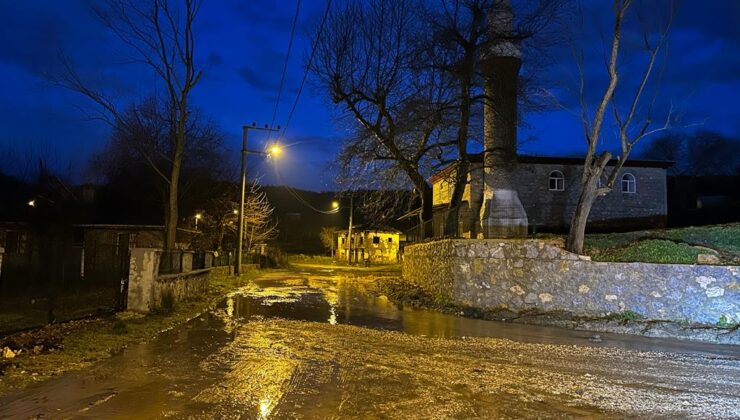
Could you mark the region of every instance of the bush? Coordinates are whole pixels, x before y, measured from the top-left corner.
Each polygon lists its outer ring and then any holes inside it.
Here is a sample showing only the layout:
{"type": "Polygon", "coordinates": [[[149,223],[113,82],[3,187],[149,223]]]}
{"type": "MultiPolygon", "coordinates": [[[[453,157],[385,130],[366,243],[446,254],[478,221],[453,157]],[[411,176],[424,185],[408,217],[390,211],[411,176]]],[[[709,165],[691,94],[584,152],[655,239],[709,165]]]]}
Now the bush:
{"type": "Polygon", "coordinates": [[[645,318],[644,316],[638,313],[631,310],[627,310],[611,314],[606,318],[623,322],[641,320],[645,318]]]}

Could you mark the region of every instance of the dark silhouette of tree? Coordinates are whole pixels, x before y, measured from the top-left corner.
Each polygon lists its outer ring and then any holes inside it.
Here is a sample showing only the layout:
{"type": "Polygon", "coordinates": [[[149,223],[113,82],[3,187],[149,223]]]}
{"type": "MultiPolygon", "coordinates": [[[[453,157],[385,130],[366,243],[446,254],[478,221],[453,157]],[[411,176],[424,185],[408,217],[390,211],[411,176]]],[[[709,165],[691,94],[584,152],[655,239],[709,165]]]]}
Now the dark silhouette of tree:
{"type": "MultiPolygon", "coordinates": [[[[432,211],[431,185],[425,179],[434,170],[454,162],[458,167],[449,209],[456,210],[462,199],[469,172],[468,146],[471,141],[479,140],[482,129],[481,107],[484,100],[479,58],[482,50],[495,41],[498,35],[488,31],[487,18],[500,0],[444,0],[440,1],[408,0],[373,0],[368,2],[350,1],[331,11],[321,36],[316,39],[317,53],[311,68],[320,86],[338,106],[351,134],[343,143],[339,159],[346,182],[356,188],[375,189],[375,182],[401,189],[410,183],[421,203],[420,221],[430,220],[432,211]]],[[[554,33],[540,37],[556,22],[565,0],[542,0],[524,4],[511,35],[519,42],[543,45],[559,38],[554,33]]],[[[523,93],[534,87],[532,74],[527,74],[530,83],[521,83],[523,93]]],[[[449,225],[457,223],[457,212],[450,211],[449,225]]],[[[531,104],[535,95],[522,95],[531,104]]],[[[529,69],[537,69],[534,58],[529,69]]]]}
{"type": "MultiPolygon", "coordinates": [[[[169,163],[167,172],[161,171],[157,162],[166,156],[144,154],[147,160],[151,160],[150,164],[167,185],[167,205],[165,209],[165,248],[170,249],[174,247],[179,216],[180,179],[187,139],[189,120],[191,115],[190,94],[201,78],[202,73],[197,69],[194,58],[195,45],[194,24],[201,5],[201,0],[107,0],[93,6],[93,10],[101,22],[124,44],[131,49],[132,56],[126,57],[134,62],[146,65],[155,73],[162,83],[164,90],[162,101],[166,104],[166,113],[161,116],[166,123],[164,132],[171,146],[166,157],[169,163]]],[[[64,73],[51,77],[57,84],[82,94],[97,104],[102,109],[99,117],[117,129],[127,129],[131,115],[117,106],[112,96],[88,83],[79,75],[71,61],[64,59],[64,73]]]]}
{"type": "Polygon", "coordinates": [[[716,132],[703,130],[693,133],[671,133],[653,139],[641,154],[644,158],[675,161],[674,166],[668,170],[671,175],[701,176],[711,176],[716,175],[723,176],[740,175],[740,140],[730,138],[716,132]]]}

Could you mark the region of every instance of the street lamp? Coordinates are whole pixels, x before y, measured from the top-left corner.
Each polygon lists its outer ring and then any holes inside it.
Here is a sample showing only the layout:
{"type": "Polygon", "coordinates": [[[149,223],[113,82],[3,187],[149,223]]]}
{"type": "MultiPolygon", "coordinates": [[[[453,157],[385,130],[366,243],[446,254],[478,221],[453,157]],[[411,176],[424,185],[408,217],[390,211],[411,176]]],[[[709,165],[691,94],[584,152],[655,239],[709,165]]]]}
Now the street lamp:
{"type": "MultiPolygon", "coordinates": [[[[353,196],[354,195],[350,194],[350,200],[349,211],[350,209],[349,218],[347,244],[346,249],[348,249],[348,262],[351,263],[352,261],[352,239],[353,217],[353,196]]],[[[332,202],[332,208],[337,214],[340,209],[340,202],[336,200],[332,202]]]]}
{"type": "Polygon", "coordinates": [[[241,274],[241,264],[243,252],[244,220],[244,212],[246,189],[246,156],[250,154],[263,156],[268,158],[273,157],[277,158],[282,152],[282,149],[277,143],[268,148],[267,152],[253,151],[247,150],[247,144],[248,130],[253,130],[271,132],[279,132],[280,126],[276,128],[271,128],[266,124],[264,128],[258,127],[253,122],[251,126],[246,125],[242,127],[241,173],[241,194],[239,210],[235,210],[235,214],[239,214],[239,228],[237,253],[234,265],[234,272],[237,277],[241,274]]]}
{"type": "Polygon", "coordinates": [[[35,199],[34,201],[33,199],[31,200],[26,204],[31,207],[35,207],[36,205],[35,199]]]}
{"type": "Polygon", "coordinates": [[[198,221],[202,218],[202,214],[200,213],[196,213],[194,217],[195,221],[195,227],[196,231],[198,227],[198,221]]]}

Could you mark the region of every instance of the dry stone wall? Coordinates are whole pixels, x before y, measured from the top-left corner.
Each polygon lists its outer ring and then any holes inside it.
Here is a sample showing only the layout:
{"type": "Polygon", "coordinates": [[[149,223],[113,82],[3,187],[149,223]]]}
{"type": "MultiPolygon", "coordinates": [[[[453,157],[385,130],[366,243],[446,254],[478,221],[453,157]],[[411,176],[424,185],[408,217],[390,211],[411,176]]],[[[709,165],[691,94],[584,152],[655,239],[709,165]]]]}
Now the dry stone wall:
{"type": "Polygon", "coordinates": [[[543,311],[565,310],[580,315],[604,315],[630,310],[651,319],[658,319],[715,324],[721,321],[732,323],[740,322],[740,267],[734,266],[592,262],[589,258],[571,253],[551,244],[534,240],[462,240],[443,240],[407,246],[404,253],[403,274],[405,281],[418,285],[442,301],[486,309],[506,308],[516,311],[536,309],[543,311]]]}

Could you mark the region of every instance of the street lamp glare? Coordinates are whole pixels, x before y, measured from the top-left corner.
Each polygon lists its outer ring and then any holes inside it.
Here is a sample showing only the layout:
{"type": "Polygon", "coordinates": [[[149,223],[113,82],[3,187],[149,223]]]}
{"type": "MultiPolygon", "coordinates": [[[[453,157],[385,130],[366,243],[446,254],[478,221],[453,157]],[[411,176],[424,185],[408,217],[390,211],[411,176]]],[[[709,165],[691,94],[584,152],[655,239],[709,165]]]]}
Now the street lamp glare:
{"type": "Polygon", "coordinates": [[[332,208],[334,209],[338,209],[339,207],[339,202],[337,201],[333,201],[332,204],[332,208]]]}
{"type": "Polygon", "coordinates": [[[195,216],[195,219],[198,220],[202,218],[202,214],[201,213],[197,213],[195,216]]]}
{"type": "Polygon", "coordinates": [[[272,157],[278,157],[282,152],[282,148],[278,145],[277,144],[272,146],[269,149],[269,155],[272,157]]]}
{"type": "Polygon", "coordinates": [[[236,209],[234,209],[233,212],[234,215],[238,215],[239,211],[236,209]]]}
{"type": "Polygon", "coordinates": [[[26,204],[31,207],[35,207],[36,203],[35,204],[35,200],[31,200],[26,204]]]}

